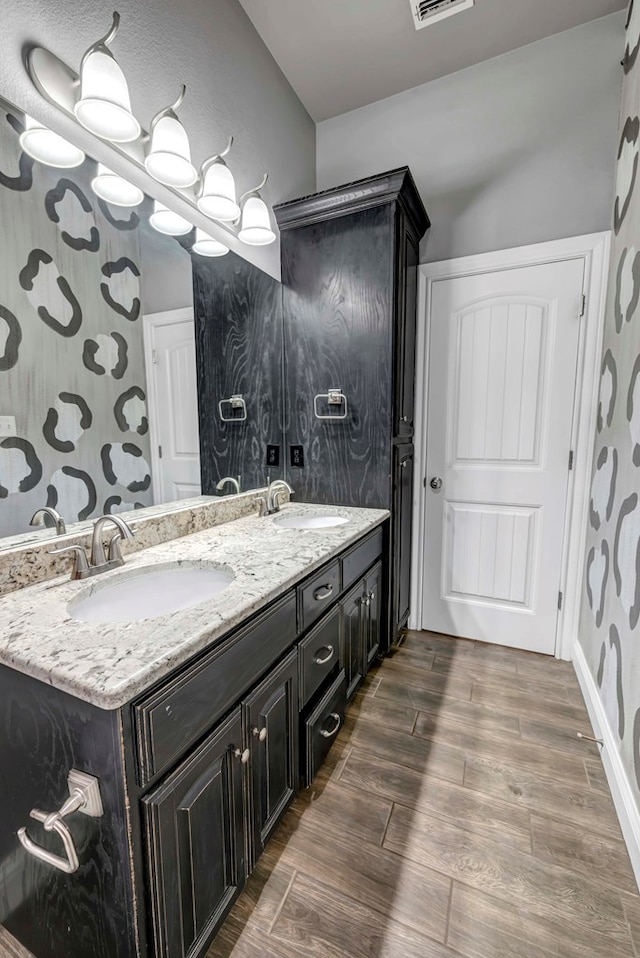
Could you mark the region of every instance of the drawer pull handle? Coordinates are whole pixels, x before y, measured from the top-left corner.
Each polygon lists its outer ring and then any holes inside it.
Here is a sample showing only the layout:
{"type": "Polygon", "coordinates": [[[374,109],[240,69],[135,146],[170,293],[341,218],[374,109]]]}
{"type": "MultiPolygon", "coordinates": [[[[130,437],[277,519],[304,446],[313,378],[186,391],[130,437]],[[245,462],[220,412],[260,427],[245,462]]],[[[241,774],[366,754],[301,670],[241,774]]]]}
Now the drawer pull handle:
{"type": "Polygon", "coordinates": [[[240,760],[241,763],[245,765],[249,762],[250,756],[250,750],[247,748],[243,750],[236,748],[233,753],[234,757],[240,760]]]}
{"type": "Polygon", "coordinates": [[[261,729],[255,726],[252,730],[253,737],[257,737],[260,742],[264,742],[267,737],[267,730],[266,726],[261,729]]]}
{"type": "Polygon", "coordinates": [[[329,731],[325,729],[320,729],[320,735],[326,738],[331,738],[335,736],[339,730],[341,725],[341,716],[337,713],[331,713],[329,717],[334,719],[335,723],[335,727],[329,731]]]}
{"type": "Polygon", "coordinates": [[[328,645],[321,648],[326,648],[327,654],[323,657],[319,657],[317,654],[314,658],[314,663],[317,665],[323,665],[329,662],[332,658],[334,653],[334,649],[332,645],[328,645]]]}
{"type": "Polygon", "coordinates": [[[333,584],[328,583],[324,587],[325,591],[323,592],[321,587],[315,590],[313,594],[315,600],[320,602],[329,598],[333,592],[333,584]]]}

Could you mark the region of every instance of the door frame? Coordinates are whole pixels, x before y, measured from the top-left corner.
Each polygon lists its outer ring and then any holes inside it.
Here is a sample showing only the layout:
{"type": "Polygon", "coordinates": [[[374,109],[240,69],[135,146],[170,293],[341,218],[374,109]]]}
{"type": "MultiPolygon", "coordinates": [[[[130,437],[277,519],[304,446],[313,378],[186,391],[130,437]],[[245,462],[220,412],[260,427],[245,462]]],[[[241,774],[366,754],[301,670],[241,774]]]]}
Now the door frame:
{"type": "Polygon", "coordinates": [[[156,328],[187,321],[195,322],[194,306],[188,306],[164,311],[143,314],[142,319],[144,359],[147,388],[147,402],[151,451],[152,488],[154,504],[164,503],[159,486],[160,468],[160,459],[158,453],[160,443],[157,425],[158,400],[153,365],[154,333],[156,328]]]}
{"type": "Polygon", "coordinates": [[[417,317],[415,445],[417,465],[414,482],[410,628],[421,630],[427,499],[426,488],[428,371],[432,292],[434,282],[500,270],[582,259],[585,267],[584,291],[586,306],[580,329],[571,441],[574,458],[568,486],[560,588],[563,594],[556,635],[555,657],[572,660],[578,632],[587,533],[592,461],[595,442],[596,421],[611,239],[611,231],[606,231],[531,245],[421,265],[418,269],[418,304],[417,317]]]}

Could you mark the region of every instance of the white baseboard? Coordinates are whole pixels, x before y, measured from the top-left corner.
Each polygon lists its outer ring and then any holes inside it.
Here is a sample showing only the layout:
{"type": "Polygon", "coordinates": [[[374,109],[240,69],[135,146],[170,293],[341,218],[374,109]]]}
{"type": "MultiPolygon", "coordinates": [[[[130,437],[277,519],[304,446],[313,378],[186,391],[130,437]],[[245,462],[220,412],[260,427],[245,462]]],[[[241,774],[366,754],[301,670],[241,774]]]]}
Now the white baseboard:
{"type": "Polygon", "coordinates": [[[640,810],[637,804],[620,755],[617,738],[612,730],[607,717],[595,682],[588,667],[582,648],[576,641],[574,648],[573,663],[594,730],[595,736],[603,740],[605,746],[600,749],[606,775],[623,835],[637,882],[640,889],[640,810]]]}

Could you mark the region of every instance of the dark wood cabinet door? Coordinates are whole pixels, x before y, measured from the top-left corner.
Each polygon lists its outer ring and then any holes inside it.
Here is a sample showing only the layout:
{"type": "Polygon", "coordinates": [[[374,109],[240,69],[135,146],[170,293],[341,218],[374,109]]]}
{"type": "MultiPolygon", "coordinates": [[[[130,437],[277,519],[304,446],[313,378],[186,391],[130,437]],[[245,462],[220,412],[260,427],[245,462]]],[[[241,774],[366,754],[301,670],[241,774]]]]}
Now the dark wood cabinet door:
{"type": "Polygon", "coordinates": [[[367,575],[364,581],[364,594],[367,600],[367,618],[365,632],[364,655],[364,670],[368,671],[375,659],[381,644],[382,612],[382,591],[383,587],[382,574],[382,564],[380,561],[367,575]]]}
{"type": "Polygon", "coordinates": [[[399,438],[412,439],[414,432],[416,336],[417,316],[417,270],[419,258],[418,247],[413,233],[409,230],[406,217],[398,210],[397,221],[397,252],[396,299],[397,321],[395,352],[396,357],[394,399],[395,404],[394,421],[394,435],[399,438]]]}
{"type": "Polygon", "coordinates": [[[360,580],[341,602],[342,624],[341,663],[345,670],[347,683],[347,700],[351,699],[364,675],[364,652],[363,648],[364,640],[364,625],[366,621],[366,606],[363,601],[364,597],[364,581],[360,580]]]}
{"type": "Polygon", "coordinates": [[[391,570],[392,607],[391,638],[392,642],[397,641],[399,633],[405,626],[409,617],[412,527],[412,502],[414,467],[414,447],[410,445],[401,445],[394,448],[394,506],[392,522],[392,547],[391,570]]]}
{"type": "Polygon", "coordinates": [[[269,836],[297,791],[299,779],[298,723],[299,715],[298,688],[298,652],[295,648],[242,705],[246,741],[251,753],[249,764],[251,785],[249,792],[249,820],[251,865],[255,864],[263,849],[269,836]]]}
{"type": "Polygon", "coordinates": [[[154,929],[156,955],[165,958],[190,958],[203,952],[244,884],[246,874],[242,785],[242,721],[239,707],[163,784],[142,800],[147,834],[149,881],[149,901],[154,929]]]}
{"type": "Polygon", "coordinates": [[[392,346],[394,210],[390,203],[281,233],[285,359],[285,415],[287,444],[300,444],[304,450],[304,467],[288,469],[288,476],[300,501],[388,508],[391,461],[389,441],[392,429],[393,350],[392,346]],[[317,418],[344,414],[345,409],[329,405],[325,397],[329,388],[340,388],[347,399],[345,419],[317,418]]]}

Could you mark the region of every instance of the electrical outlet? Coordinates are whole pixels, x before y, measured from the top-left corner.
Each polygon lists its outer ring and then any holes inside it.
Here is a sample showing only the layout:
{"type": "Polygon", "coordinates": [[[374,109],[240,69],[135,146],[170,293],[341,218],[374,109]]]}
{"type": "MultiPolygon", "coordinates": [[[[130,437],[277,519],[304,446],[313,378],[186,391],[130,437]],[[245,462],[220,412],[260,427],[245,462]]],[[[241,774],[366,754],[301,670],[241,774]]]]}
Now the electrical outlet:
{"type": "Polygon", "coordinates": [[[290,445],[290,465],[294,468],[304,468],[304,450],[302,445],[290,445]]]}
{"type": "Polygon", "coordinates": [[[0,438],[14,437],[17,435],[16,426],[16,420],[14,416],[0,416],[0,438]]]}
{"type": "Polygon", "coordinates": [[[266,466],[279,467],[280,463],[280,446],[276,444],[268,444],[266,448],[266,466]]]}

